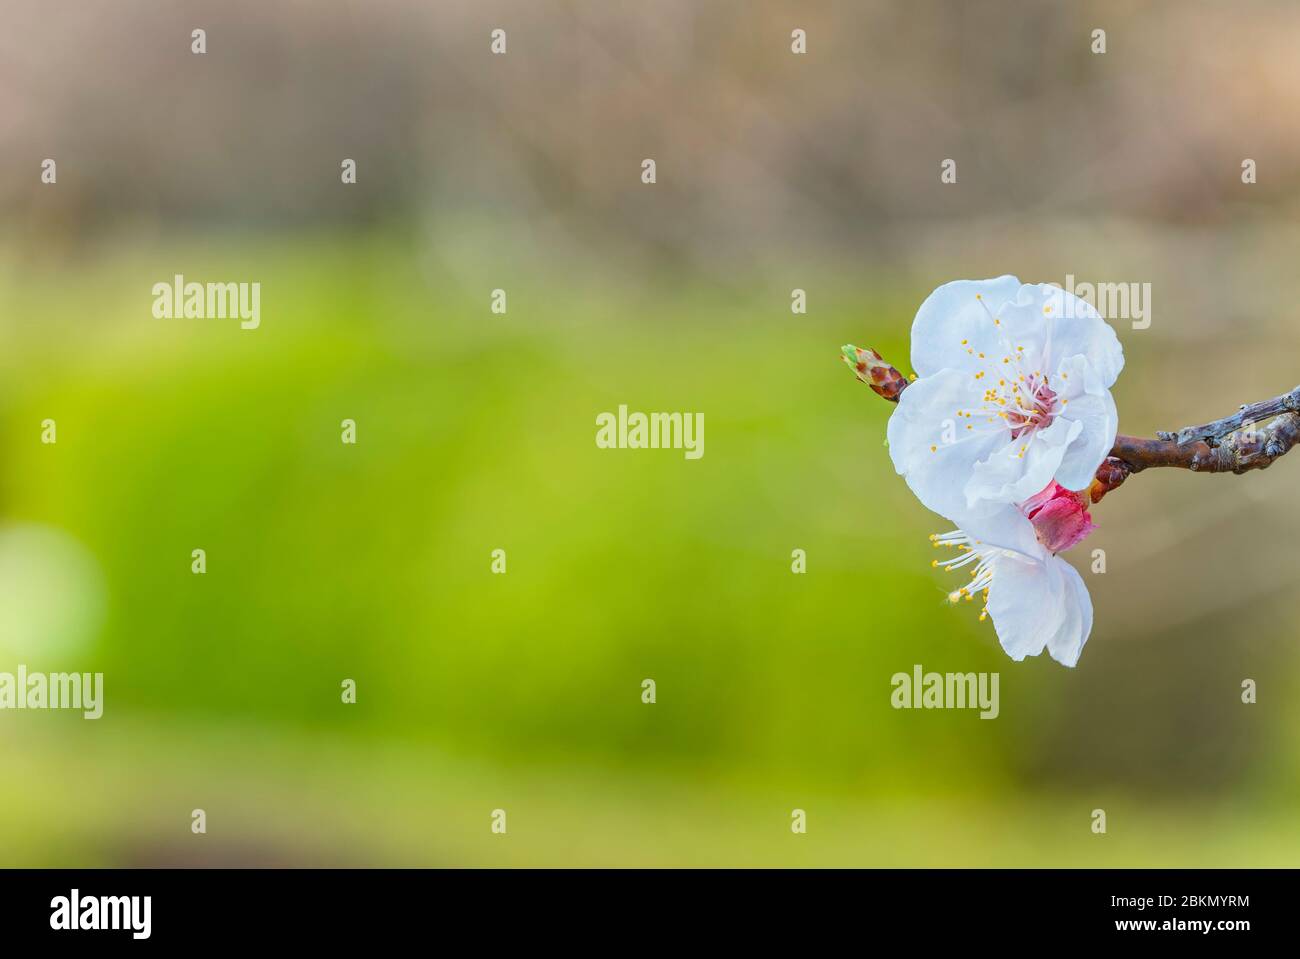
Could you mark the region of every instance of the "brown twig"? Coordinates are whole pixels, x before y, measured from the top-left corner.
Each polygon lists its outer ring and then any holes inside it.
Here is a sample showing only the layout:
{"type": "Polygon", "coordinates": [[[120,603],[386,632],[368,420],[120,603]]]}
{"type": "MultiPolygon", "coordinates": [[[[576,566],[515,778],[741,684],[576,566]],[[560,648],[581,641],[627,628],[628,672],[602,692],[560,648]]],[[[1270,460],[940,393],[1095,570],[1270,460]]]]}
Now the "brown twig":
{"type": "MultiPolygon", "coordinates": [[[[1266,468],[1300,442],[1300,385],[1292,391],[1261,402],[1244,405],[1235,414],[1200,426],[1186,427],[1175,432],[1158,432],[1156,440],[1119,434],[1108,458],[1100,466],[1090,494],[1094,503],[1119,485],[1131,474],[1150,468],[1171,467],[1209,473],[1239,473],[1266,468]],[[1262,427],[1254,425],[1268,417],[1274,417],[1262,427]]],[[[842,351],[844,360],[863,382],[884,398],[895,403],[910,381],[873,351],[845,345],[842,351]]]]}
{"type": "Polygon", "coordinates": [[[1160,440],[1172,440],[1181,445],[1203,441],[1212,447],[1217,446],[1219,438],[1252,426],[1267,418],[1287,413],[1293,414],[1300,413],[1300,385],[1290,392],[1256,403],[1242,405],[1236,414],[1198,426],[1185,427],[1175,432],[1156,431],[1160,440]]]}
{"type": "MultiPolygon", "coordinates": [[[[1132,473],[1154,467],[1173,467],[1211,473],[1229,472],[1239,474],[1252,470],[1266,468],[1300,442],[1300,414],[1286,413],[1257,428],[1249,420],[1235,431],[1209,438],[1183,439],[1187,429],[1178,431],[1179,439],[1149,439],[1118,435],[1110,456],[1125,463],[1132,473]]],[[[1204,427],[1190,428],[1199,431],[1204,427]]]]}

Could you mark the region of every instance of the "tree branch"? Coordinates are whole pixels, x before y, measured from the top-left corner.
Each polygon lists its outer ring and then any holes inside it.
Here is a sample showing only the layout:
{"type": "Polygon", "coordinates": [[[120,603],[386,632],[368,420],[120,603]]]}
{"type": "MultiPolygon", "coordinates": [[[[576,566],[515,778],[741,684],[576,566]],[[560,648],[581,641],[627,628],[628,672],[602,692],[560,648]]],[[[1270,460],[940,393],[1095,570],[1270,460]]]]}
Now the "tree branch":
{"type": "Polygon", "coordinates": [[[1221,437],[1257,423],[1268,417],[1280,414],[1300,412],[1300,385],[1288,393],[1258,403],[1242,405],[1236,414],[1198,426],[1185,427],[1175,432],[1156,432],[1160,440],[1173,440],[1182,445],[1204,440],[1211,447],[1217,446],[1217,440],[1221,437]]]}
{"type": "MultiPolygon", "coordinates": [[[[1288,393],[1256,403],[1243,405],[1236,414],[1198,426],[1186,427],[1175,432],[1159,432],[1157,440],[1119,434],[1108,458],[1100,467],[1090,495],[1095,503],[1130,475],[1148,468],[1171,467],[1209,473],[1239,473],[1266,468],[1300,442],[1300,386],[1288,393]],[[1262,426],[1255,425],[1269,416],[1274,418],[1262,426]]],[[[842,348],[843,358],[860,380],[868,384],[880,396],[895,403],[910,381],[873,351],[847,345],[842,348]]]]}

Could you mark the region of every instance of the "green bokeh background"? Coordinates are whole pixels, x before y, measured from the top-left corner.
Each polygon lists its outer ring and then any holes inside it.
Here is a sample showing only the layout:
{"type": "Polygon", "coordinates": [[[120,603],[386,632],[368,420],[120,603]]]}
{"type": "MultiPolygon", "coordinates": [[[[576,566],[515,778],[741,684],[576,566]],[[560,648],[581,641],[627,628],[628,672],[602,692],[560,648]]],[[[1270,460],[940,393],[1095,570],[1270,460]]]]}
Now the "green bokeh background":
{"type": "MultiPolygon", "coordinates": [[[[791,190],[774,208],[708,220],[709,167],[665,160],[653,200],[635,179],[642,155],[710,144],[691,124],[647,148],[627,131],[575,148],[564,109],[545,122],[546,56],[529,43],[551,20],[515,32],[523,68],[474,88],[491,109],[424,104],[423,123],[470,131],[415,156],[394,152],[378,119],[355,199],[339,192],[335,143],[285,159],[261,150],[265,177],[230,181],[186,165],[186,154],[246,170],[250,157],[159,139],[152,151],[95,132],[86,103],[30,96],[65,125],[9,132],[0,169],[16,181],[0,251],[0,669],[103,671],[105,716],[0,712],[0,865],[1295,865],[1300,849],[1293,462],[1247,478],[1140,475],[1096,510],[1099,531],[1072,558],[1086,572],[1092,547],[1107,551],[1106,573],[1085,572],[1098,617],[1078,669],[1007,659],[974,608],[949,609],[926,535],[944,529],[895,476],[882,440],[890,409],[843,369],[838,346],[857,341],[906,367],[910,318],[928,291],[947,279],[998,275],[1154,282],[1152,329],[1117,324],[1129,362],[1116,390],[1124,431],[1145,434],[1211,418],[1295,385],[1294,191],[1240,195],[1231,141],[1220,186],[1174,177],[1158,206],[1081,183],[1036,197],[976,136],[967,192],[949,209],[934,197],[938,161],[925,137],[866,148],[826,114],[804,118],[816,157],[855,156],[895,181],[823,194],[840,174],[767,171],[791,190]],[[619,406],[704,413],[706,455],[598,450],[594,415],[619,406]],[[1000,716],[890,708],[890,676],[920,663],[928,670],[1000,672],[1000,716]],[[180,271],[192,280],[260,281],[262,324],[152,318],[150,287],[180,271]],[[59,140],[60,185],[41,188],[33,170],[59,140]],[[504,155],[532,170],[529,188],[494,165],[504,155]],[[809,290],[809,313],[790,314],[794,286],[809,290]],[[493,809],[508,811],[508,835],[489,832],[493,809]],[[808,834],[790,833],[793,808],[807,810],[808,834]],[[505,316],[488,309],[495,287],[509,292],[505,316]],[[342,419],[357,421],[357,445],[340,443],[342,419]],[[190,573],[192,549],[207,550],[207,574],[190,573]],[[207,811],[207,835],[190,833],[193,808],[207,811]],[[1259,683],[1259,703],[1240,702],[1244,678],[1259,683]],[[342,679],[357,681],[357,704],[340,703],[342,679]],[[1214,200],[1169,212],[1182,192],[1214,200]],[[39,442],[44,418],[57,421],[57,444],[39,442]],[[790,573],[794,548],[807,550],[807,574],[790,573]],[[642,679],[657,681],[657,703],[641,703],[642,679]],[[1095,808],[1107,810],[1107,835],[1090,831],[1095,808]],[[507,551],[507,575],[489,571],[496,548],[507,551]]],[[[699,108],[724,110],[737,89],[767,100],[773,121],[799,115],[784,97],[855,99],[833,73],[774,87],[753,64],[785,53],[788,15],[776,4],[754,4],[739,61],[690,66],[732,90],[699,108]]],[[[994,99],[1045,85],[1097,105],[1121,95],[1070,67],[1054,83],[974,61],[965,70],[994,99]]],[[[329,71],[302,68],[284,38],[227,57],[235,20],[202,70],[278,62],[304,82],[285,98],[307,109],[329,71]]],[[[484,68],[478,38],[509,5],[446,20],[430,33],[463,79],[484,68]]],[[[208,92],[245,148],[287,136],[251,92],[208,92]]],[[[880,45],[885,8],[826,6],[812,22],[880,45]]],[[[927,12],[903,36],[940,59],[951,29],[927,12]]],[[[1158,56],[1109,62],[1193,98],[1158,56]]],[[[582,125],[629,103],[584,80],[582,125]]],[[[636,36],[640,14],[606,20],[585,6],[585,29],[636,36]]],[[[1300,169],[1291,140],[1273,129],[1272,176],[1300,169]]],[[[338,139],[372,114],[365,100],[332,127],[293,134],[338,139]]],[[[741,8],[693,19],[699,52],[741,8]]],[[[979,126],[943,98],[944,79],[917,74],[968,137],[979,126]]],[[[1000,125],[1025,134],[1051,106],[1046,95],[1000,125]]],[[[584,37],[555,28],[553,54],[571,68],[584,37]]],[[[1141,17],[1098,6],[1135,39],[1157,29],[1141,17]]],[[[1051,150],[1023,162],[1073,172],[1086,161],[1051,150]]],[[[163,35],[173,24],[140,7],[131,22],[163,35]]],[[[348,62],[368,78],[385,69],[360,46],[348,62]]],[[[1187,36],[1204,41],[1222,25],[1187,15],[1187,36]]],[[[380,20],[395,36],[413,12],[399,3],[380,20]]],[[[419,100],[400,72],[389,110],[419,100]]],[[[853,53],[844,37],[817,50],[824,63],[853,53]]],[[[44,21],[17,19],[30,44],[44,21]]],[[[1223,70],[1248,63],[1243,40],[1223,70]]],[[[991,30],[1006,8],[981,7],[991,30]]],[[[1046,43],[1078,41],[1062,26],[1046,43]]]]}

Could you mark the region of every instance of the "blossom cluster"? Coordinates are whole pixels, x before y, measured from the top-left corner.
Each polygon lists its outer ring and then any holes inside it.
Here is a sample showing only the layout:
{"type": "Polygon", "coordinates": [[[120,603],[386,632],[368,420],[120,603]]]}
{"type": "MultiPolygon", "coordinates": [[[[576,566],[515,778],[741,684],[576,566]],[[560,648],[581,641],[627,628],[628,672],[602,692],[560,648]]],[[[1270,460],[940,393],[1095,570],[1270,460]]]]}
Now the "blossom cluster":
{"type": "MultiPolygon", "coordinates": [[[[1094,527],[1088,510],[1093,479],[1115,442],[1118,421],[1111,389],[1123,366],[1123,350],[1113,330],[1090,304],[1055,286],[1023,284],[1013,276],[948,283],[934,291],[920,307],[912,327],[911,363],[918,377],[898,394],[898,405],[888,424],[888,444],[894,466],[921,502],[957,528],[931,537],[934,546],[952,552],[932,565],[967,572],[969,581],[948,594],[952,603],[982,601],[980,619],[991,618],[1001,646],[1016,661],[1047,651],[1057,662],[1074,667],[1090,633],[1094,614],[1089,594],[1078,572],[1058,555],[1081,542],[1094,527]]],[[[846,346],[845,357],[857,369],[862,361],[846,346]]]]}

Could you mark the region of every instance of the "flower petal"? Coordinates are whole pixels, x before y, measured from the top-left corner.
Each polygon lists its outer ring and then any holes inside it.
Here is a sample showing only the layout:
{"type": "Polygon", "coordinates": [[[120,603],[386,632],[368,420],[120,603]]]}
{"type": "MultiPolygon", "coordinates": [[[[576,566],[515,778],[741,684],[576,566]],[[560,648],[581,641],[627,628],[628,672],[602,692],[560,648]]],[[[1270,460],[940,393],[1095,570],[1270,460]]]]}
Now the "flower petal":
{"type": "Polygon", "coordinates": [[[1066,611],[1064,579],[1048,560],[1041,559],[1029,560],[1005,556],[999,559],[989,591],[987,606],[1000,643],[1008,655],[1015,661],[1021,661],[1027,656],[1036,656],[1042,652],[1048,639],[1060,632],[1066,611]]]}
{"type": "Polygon", "coordinates": [[[905,476],[909,486],[926,507],[956,522],[956,515],[965,511],[967,506],[962,490],[963,478],[969,476],[977,462],[987,457],[1004,438],[1006,433],[966,431],[956,413],[958,409],[982,404],[980,386],[970,373],[954,370],[946,370],[913,382],[901,395],[887,428],[890,455],[897,471],[905,476]]]}
{"type": "Polygon", "coordinates": [[[1069,401],[1061,407],[1057,419],[1081,423],[1081,429],[1065,451],[1055,477],[1058,483],[1070,490],[1083,490],[1090,485],[1099,467],[1113,447],[1118,427],[1117,409],[1113,398],[1085,357],[1078,355],[1062,364],[1061,371],[1067,374],[1071,388],[1062,396],[1069,401]]]}
{"type": "Polygon", "coordinates": [[[1124,365],[1123,349],[1113,329],[1087,301],[1052,285],[1044,284],[1039,287],[1043,300],[1040,308],[1047,308],[1048,337],[1043,356],[1043,369],[1061,364],[1061,359],[1083,354],[1100,379],[1102,388],[1108,389],[1113,385],[1124,365]]]}
{"type": "Polygon", "coordinates": [[[1005,335],[993,324],[991,316],[1016,295],[1022,284],[1015,276],[1007,275],[993,279],[976,281],[964,280],[947,283],[935,290],[921,305],[913,322],[911,359],[913,368],[920,377],[929,377],[944,369],[978,370],[985,362],[978,356],[982,351],[988,357],[1003,354],[1005,335]]]}
{"type": "Polygon", "coordinates": [[[1074,667],[1090,634],[1093,622],[1093,609],[1089,593],[1079,573],[1070,564],[1059,558],[1053,556],[1048,562],[1062,579],[1064,588],[1062,597],[1065,613],[1061,626],[1054,635],[1047,640],[1047,649],[1054,660],[1068,667],[1074,667]]]}
{"type": "Polygon", "coordinates": [[[993,546],[1019,554],[1025,560],[1044,560],[1047,554],[1039,542],[1032,524],[1017,505],[1011,504],[983,502],[974,510],[970,510],[956,517],[947,517],[972,539],[981,544],[993,546]]]}
{"type": "Polygon", "coordinates": [[[1058,417],[1049,426],[1020,439],[1011,439],[1009,430],[998,433],[1004,443],[988,457],[974,465],[964,489],[968,507],[973,507],[981,500],[1000,502],[1023,502],[1041,491],[1055,476],[1069,445],[1076,440],[1083,429],[1083,423],[1058,417]]]}

